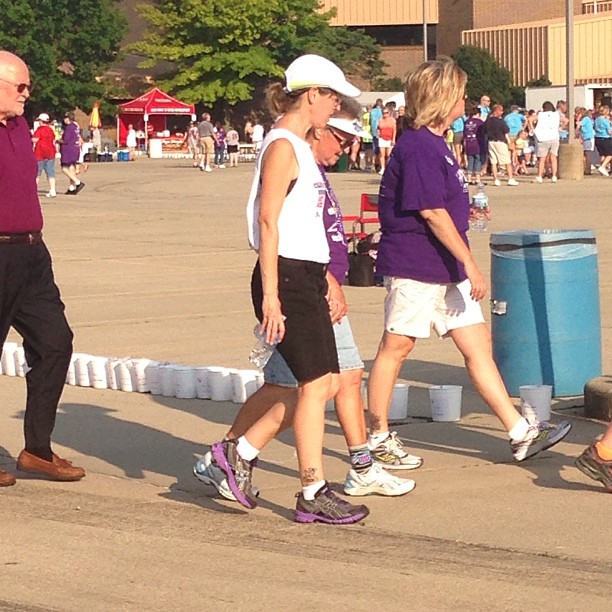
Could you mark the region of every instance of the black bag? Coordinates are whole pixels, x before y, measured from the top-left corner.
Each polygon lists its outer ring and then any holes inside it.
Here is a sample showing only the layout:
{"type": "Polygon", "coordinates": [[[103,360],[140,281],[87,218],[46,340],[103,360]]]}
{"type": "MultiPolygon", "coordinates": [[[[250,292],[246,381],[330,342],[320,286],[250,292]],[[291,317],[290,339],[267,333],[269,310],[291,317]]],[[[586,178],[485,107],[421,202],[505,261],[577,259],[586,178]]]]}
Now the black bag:
{"type": "Polygon", "coordinates": [[[380,238],[380,232],[375,232],[363,238],[357,242],[356,234],[353,234],[352,245],[352,250],[348,255],[349,260],[348,283],[351,286],[367,287],[376,285],[374,269],[375,258],[371,256],[377,251],[378,242],[380,238]]]}

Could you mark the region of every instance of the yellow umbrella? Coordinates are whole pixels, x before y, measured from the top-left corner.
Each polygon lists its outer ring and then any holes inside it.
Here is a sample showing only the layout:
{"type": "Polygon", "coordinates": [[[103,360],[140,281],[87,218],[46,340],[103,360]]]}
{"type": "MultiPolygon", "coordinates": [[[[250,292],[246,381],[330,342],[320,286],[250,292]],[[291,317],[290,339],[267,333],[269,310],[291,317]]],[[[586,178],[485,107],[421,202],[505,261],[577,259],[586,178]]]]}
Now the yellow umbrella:
{"type": "Polygon", "coordinates": [[[89,122],[89,126],[93,128],[100,128],[102,125],[99,109],[99,104],[100,103],[96,102],[93,107],[90,118],[89,122]]]}

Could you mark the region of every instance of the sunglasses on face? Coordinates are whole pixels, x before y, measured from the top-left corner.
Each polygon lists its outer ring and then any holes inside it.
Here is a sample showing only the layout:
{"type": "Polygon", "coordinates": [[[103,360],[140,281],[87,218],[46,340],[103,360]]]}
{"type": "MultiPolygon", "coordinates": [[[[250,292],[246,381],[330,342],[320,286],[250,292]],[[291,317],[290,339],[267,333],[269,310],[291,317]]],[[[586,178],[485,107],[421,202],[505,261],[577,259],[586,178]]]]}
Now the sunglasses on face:
{"type": "Polygon", "coordinates": [[[345,149],[351,146],[355,141],[355,137],[344,137],[337,133],[332,129],[328,129],[328,132],[334,137],[338,144],[341,149],[345,149]]]}
{"type": "Polygon", "coordinates": [[[13,85],[17,90],[17,92],[21,94],[22,94],[27,88],[30,94],[31,94],[34,88],[32,84],[33,83],[14,83],[14,82],[3,79],[0,78],[0,81],[13,85]]]}

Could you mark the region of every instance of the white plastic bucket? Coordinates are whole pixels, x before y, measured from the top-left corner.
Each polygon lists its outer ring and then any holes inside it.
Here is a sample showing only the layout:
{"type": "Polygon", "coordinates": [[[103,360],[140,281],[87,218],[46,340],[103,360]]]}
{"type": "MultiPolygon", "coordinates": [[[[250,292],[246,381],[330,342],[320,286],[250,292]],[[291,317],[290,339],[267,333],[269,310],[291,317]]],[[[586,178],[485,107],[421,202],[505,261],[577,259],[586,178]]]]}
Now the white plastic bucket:
{"type": "Polygon", "coordinates": [[[160,385],[161,395],[165,397],[174,397],[175,391],[175,380],[174,382],[175,375],[174,364],[166,364],[159,367],[160,385]]]}
{"type": "Polygon", "coordinates": [[[148,390],[152,395],[161,395],[160,367],[164,365],[156,361],[150,361],[144,369],[145,383],[148,390]]]}
{"type": "Polygon", "coordinates": [[[152,362],[150,359],[141,358],[132,360],[135,372],[135,381],[136,385],[135,390],[141,393],[146,393],[150,392],[150,387],[148,383],[146,372],[147,368],[152,362]]]}
{"type": "Polygon", "coordinates": [[[552,386],[548,385],[525,385],[519,387],[520,398],[521,402],[521,412],[524,417],[532,421],[535,419],[541,422],[546,422],[550,420],[551,410],[552,386]]]}
{"type": "Polygon", "coordinates": [[[406,420],[408,413],[408,401],[409,385],[402,383],[396,383],[394,386],[388,417],[389,421],[393,421],[406,420]]]}
{"type": "Polygon", "coordinates": [[[196,397],[200,399],[211,399],[211,392],[209,380],[210,367],[196,367],[195,370],[196,397]]]}
{"type": "Polygon", "coordinates": [[[173,365],[174,377],[174,393],[175,397],[183,399],[190,399],[196,397],[196,384],[194,368],[190,366],[173,365]]]}
{"type": "Polygon", "coordinates": [[[233,393],[233,389],[231,377],[231,369],[220,367],[210,367],[208,375],[211,393],[211,399],[214,401],[228,401],[232,400],[233,393]]]}
{"type": "Polygon", "coordinates": [[[71,358],[68,366],[65,383],[69,385],[74,386],[76,385],[76,377],[75,366],[77,355],[73,354],[71,358]]]}
{"type": "Polygon", "coordinates": [[[28,367],[25,356],[25,349],[21,346],[17,346],[14,353],[15,365],[15,371],[17,376],[21,377],[25,377],[30,368],[28,367]]]}
{"type": "Polygon", "coordinates": [[[75,369],[76,385],[83,387],[90,387],[89,369],[88,364],[92,357],[91,355],[78,353],[76,356],[75,365],[75,369]]]}
{"type": "Polygon", "coordinates": [[[136,377],[134,364],[128,359],[122,359],[115,367],[115,375],[118,389],[125,392],[132,392],[136,390],[136,377]]]}
{"type": "Polygon", "coordinates": [[[429,388],[432,414],[432,420],[439,422],[450,422],[459,421],[461,417],[461,409],[462,387],[455,385],[436,385],[429,388]]]}
{"type": "Polygon", "coordinates": [[[117,358],[108,358],[105,364],[108,388],[112,390],[118,390],[119,388],[117,378],[117,368],[121,361],[117,358]]]}

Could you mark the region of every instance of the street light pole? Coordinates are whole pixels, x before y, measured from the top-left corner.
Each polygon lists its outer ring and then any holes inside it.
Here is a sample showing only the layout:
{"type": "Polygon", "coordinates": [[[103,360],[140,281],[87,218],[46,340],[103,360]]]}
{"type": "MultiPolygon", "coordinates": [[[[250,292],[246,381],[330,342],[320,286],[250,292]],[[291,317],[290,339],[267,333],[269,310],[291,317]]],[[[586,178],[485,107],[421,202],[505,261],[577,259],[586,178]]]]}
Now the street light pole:
{"type": "Polygon", "coordinates": [[[428,0],[423,0],[422,6],[423,14],[423,49],[424,61],[428,61],[428,38],[427,33],[428,13],[427,6],[428,0]]]}
{"type": "Polygon", "coordinates": [[[569,140],[570,143],[574,142],[575,136],[574,113],[574,77],[573,54],[574,25],[573,4],[572,0],[566,0],[566,86],[567,116],[569,120],[568,128],[569,140]]]}

